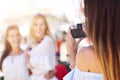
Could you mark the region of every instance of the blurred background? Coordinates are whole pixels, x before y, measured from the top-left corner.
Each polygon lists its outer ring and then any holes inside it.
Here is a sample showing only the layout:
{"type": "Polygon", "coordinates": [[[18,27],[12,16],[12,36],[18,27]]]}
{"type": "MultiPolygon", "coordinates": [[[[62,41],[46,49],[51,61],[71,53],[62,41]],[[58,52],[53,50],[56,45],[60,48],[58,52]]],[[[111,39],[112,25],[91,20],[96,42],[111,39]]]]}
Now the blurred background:
{"type": "MultiPolygon", "coordinates": [[[[4,41],[5,33],[7,26],[13,24],[17,24],[19,27],[21,35],[22,33],[23,39],[27,36],[29,35],[30,25],[32,17],[32,16],[38,14],[36,13],[40,13],[46,16],[49,26],[54,38],[55,38],[57,47],[57,52],[55,53],[60,53],[60,57],[59,58],[62,63],[68,66],[70,66],[69,65],[65,63],[69,63],[67,56],[67,53],[65,43],[65,36],[68,29],[71,24],[75,24],[84,22],[84,18],[82,12],[80,10],[80,4],[81,4],[80,0],[0,0],[0,52],[3,51],[4,47],[4,41]]],[[[1,72],[0,75],[2,75],[1,72]]],[[[24,45],[23,48],[25,47],[24,45]]]]}
{"type": "MultiPolygon", "coordinates": [[[[81,14],[80,9],[80,0],[0,0],[0,33],[0,51],[2,51],[4,47],[4,39],[5,31],[8,25],[13,24],[18,24],[20,29],[20,31],[23,37],[27,36],[29,33],[29,29],[32,16],[38,13],[40,13],[47,16],[47,20],[49,24],[49,26],[54,37],[58,39],[56,40],[62,40],[64,36],[64,33],[62,32],[66,32],[69,26],[69,25],[83,22],[84,20],[83,14],[81,14]]],[[[67,53],[65,47],[63,46],[60,50],[62,54],[62,52],[66,54],[67,53]]],[[[65,60],[64,55],[61,59],[64,61],[65,60]]]]}

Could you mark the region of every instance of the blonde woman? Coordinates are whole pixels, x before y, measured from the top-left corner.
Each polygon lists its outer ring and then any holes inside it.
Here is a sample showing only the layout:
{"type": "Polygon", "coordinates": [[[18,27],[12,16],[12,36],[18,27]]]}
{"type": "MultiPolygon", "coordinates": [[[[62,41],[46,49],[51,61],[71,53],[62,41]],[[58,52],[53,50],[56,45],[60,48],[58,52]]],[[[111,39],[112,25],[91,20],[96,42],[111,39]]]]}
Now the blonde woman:
{"type": "Polygon", "coordinates": [[[32,50],[31,49],[30,53],[27,58],[28,58],[28,62],[30,66],[31,72],[32,70],[31,80],[57,80],[55,76],[54,77],[55,73],[55,64],[56,66],[55,62],[56,64],[55,55],[56,50],[55,47],[55,43],[51,36],[50,37],[50,33],[48,25],[46,21],[45,16],[41,15],[42,14],[39,14],[35,15],[32,19],[32,23],[30,29],[30,34],[31,38],[29,38],[29,42],[31,46],[32,50]]]}
{"type": "Polygon", "coordinates": [[[21,35],[20,33],[17,25],[10,25],[7,29],[6,35],[5,38],[5,50],[4,50],[0,60],[0,71],[1,69],[4,75],[4,80],[28,80],[29,76],[28,73],[28,69],[26,63],[27,65],[27,61],[25,56],[24,51],[21,50],[20,45],[21,39],[21,35]]]}

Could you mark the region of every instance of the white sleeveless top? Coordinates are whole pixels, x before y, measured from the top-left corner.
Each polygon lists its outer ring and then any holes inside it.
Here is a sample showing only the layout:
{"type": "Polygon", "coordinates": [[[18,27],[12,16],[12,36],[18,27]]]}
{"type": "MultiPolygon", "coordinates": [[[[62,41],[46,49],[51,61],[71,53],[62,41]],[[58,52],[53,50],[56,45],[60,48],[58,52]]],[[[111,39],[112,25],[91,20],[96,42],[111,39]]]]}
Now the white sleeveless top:
{"type": "Polygon", "coordinates": [[[2,71],[4,75],[4,80],[28,80],[29,75],[28,72],[28,68],[27,68],[25,55],[23,52],[22,54],[11,56],[11,55],[6,57],[3,62],[2,67],[2,71]]]}
{"type": "Polygon", "coordinates": [[[86,72],[78,70],[80,69],[75,68],[67,74],[63,79],[64,80],[104,80],[104,78],[102,74],[95,73],[91,72],[86,72]]]}

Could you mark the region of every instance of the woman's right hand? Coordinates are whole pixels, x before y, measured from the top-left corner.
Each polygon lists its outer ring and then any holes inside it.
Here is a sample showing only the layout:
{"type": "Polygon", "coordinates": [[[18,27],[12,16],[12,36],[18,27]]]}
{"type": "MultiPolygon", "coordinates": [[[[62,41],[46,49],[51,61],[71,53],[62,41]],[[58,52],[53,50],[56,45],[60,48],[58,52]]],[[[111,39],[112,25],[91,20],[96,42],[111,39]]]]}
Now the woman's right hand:
{"type": "Polygon", "coordinates": [[[75,62],[77,51],[78,46],[79,42],[83,39],[81,38],[77,41],[73,38],[71,34],[71,30],[69,28],[66,39],[66,44],[68,55],[70,62],[70,67],[71,69],[74,68],[75,64],[75,62]]]}
{"type": "Polygon", "coordinates": [[[49,80],[50,79],[54,77],[55,75],[55,70],[50,70],[47,74],[46,73],[44,77],[49,80]]]}

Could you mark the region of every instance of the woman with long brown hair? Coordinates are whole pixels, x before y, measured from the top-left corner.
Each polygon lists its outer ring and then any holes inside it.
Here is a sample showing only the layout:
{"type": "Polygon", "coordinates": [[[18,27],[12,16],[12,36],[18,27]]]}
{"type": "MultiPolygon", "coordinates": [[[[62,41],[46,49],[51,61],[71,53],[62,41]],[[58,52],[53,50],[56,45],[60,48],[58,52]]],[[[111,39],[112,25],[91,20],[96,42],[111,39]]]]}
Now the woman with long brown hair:
{"type": "Polygon", "coordinates": [[[77,53],[77,46],[79,42],[76,42],[72,37],[70,31],[69,31],[67,39],[67,47],[69,55],[71,66],[73,68],[75,68],[63,79],[66,80],[106,80],[120,80],[120,21],[120,0],[84,0],[84,10],[86,21],[86,30],[87,36],[91,41],[93,44],[92,46],[83,48],[77,53]]]}
{"type": "Polygon", "coordinates": [[[55,64],[56,66],[55,54],[56,52],[55,43],[53,39],[50,34],[50,32],[45,16],[40,14],[36,14],[38,15],[33,16],[30,28],[30,37],[29,39],[30,47],[33,49],[29,52],[31,53],[27,56],[28,62],[30,66],[31,72],[32,70],[31,80],[57,80],[57,78],[55,76],[55,64]]]}
{"type": "Polygon", "coordinates": [[[26,64],[27,64],[26,58],[24,53],[25,52],[20,49],[21,36],[17,25],[10,25],[7,29],[5,39],[5,48],[1,57],[0,62],[0,70],[3,72],[4,76],[4,80],[28,80],[29,75],[28,74],[28,69],[26,64]]]}

